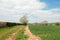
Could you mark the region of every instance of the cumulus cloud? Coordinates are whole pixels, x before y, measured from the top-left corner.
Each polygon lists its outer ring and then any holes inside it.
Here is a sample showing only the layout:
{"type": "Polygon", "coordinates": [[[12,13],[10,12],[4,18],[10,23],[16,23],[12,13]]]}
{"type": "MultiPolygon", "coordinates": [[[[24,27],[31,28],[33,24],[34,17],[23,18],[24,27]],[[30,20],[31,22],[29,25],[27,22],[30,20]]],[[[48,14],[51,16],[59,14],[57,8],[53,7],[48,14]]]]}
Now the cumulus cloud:
{"type": "Polygon", "coordinates": [[[44,20],[48,20],[48,21],[53,18],[53,20],[57,18],[59,20],[56,20],[56,21],[60,20],[59,17],[60,19],[60,16],[57,15],[60,15],[60,14],[56,14],[59,13],[60,13],[60,9],[59,8],[55,8],[50,10],[41,10],[47,7],[46,6],[47,4],[43,2],[41,2],[38,0],[0,0],[0,20],[3,21],[15,21],[16,22],[20,20],[18,19],[24,15],[28,15],[28,18],[30,22],[34,22],[33,21],[35,22],[36,21],[40,22],[38,21],[44,20]],[[37,19],[38,19],[39,20],[37,20],[37,19]]]}

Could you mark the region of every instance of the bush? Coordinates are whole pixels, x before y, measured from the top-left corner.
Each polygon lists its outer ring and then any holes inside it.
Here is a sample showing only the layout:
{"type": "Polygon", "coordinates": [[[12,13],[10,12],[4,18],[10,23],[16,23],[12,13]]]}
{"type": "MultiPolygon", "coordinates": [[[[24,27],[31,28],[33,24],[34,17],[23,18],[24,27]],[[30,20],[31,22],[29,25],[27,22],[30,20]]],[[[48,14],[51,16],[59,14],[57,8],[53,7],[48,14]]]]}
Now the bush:
{"type": "Polygon", "coordinates": [[[59,26],[60,24],[60,23],[59,24],[58,22],[54,24],[57,26],[59,26]]]}

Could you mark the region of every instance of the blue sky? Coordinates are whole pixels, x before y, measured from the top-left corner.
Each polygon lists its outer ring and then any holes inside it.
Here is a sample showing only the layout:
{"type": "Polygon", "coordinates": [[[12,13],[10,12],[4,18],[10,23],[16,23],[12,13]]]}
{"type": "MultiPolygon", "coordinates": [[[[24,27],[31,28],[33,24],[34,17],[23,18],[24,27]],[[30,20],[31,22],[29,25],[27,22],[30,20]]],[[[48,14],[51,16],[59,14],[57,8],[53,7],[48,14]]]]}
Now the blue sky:
{"type": "Polygon", "coordinates": [[[51,9],[56,8],[60,8],[60,0],[41,0],[41,2],[45,2],[47,5],[45,9],[51,9]]]}
{"type": "Polygon", "coordinates": [[[5,21],[10,22],[19,22],[20,18],[25,15],[27,15],[29,22],[40,22],[48,20],[46,21],[51,22],[60,22],[60,0],[0,0],[0,21],[4,21],[7,22],[5,21]]]}

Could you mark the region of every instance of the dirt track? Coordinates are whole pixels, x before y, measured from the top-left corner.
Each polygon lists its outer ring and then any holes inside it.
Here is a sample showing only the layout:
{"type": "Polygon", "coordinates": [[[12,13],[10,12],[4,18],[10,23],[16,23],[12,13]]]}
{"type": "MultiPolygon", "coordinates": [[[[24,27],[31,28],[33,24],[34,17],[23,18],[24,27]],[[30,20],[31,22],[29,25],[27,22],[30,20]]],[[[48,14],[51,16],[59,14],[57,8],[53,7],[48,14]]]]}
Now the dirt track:
{"type": "Polygon", "coordinates": [[[12,34],[5,40],[13,40],[15,35],[18,33],[16,32],[12,34]]]}
{"type": "MultiPolygon", "coordinates": [[[[27,40],[41,40],[41,38],[31,33],[27,25],[24,32],[24,34],[28,36],[27,40]]],[[[13,40],[15,35],[16,35],[19,30],[18,31],[13,33],[9,36],[5,39],[7,40],[13,40]]]]}
{"type": "Polygon", "coordinates": [[[37,36],[32,34],[29,29],[27,25],[24,33],[24,34],[28,36],[28,39],[26,40],[41,40],[41,38],[37,36]]]}
{"type": "Polygon", "coordinates": [[[8,36],[5,40],[16,40],[14,39],[15,35],[23,28],[18,28],[20,29],[16,29],[18,30],[14,32],[8,36]]]}

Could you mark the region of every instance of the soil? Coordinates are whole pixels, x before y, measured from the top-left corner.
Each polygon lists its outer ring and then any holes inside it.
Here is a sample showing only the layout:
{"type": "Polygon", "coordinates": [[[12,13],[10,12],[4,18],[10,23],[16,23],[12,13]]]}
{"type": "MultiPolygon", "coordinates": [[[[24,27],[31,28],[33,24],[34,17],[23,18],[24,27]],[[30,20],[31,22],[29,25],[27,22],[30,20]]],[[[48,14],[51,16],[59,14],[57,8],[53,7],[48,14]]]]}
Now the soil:
{"type": "Polygon", "coordinates": [[[26,26],[24,34],[28,36],[28,39],[26,40],[41,40],[41,38],[31,33],[28,27],[29,26],[26,26]]]}

